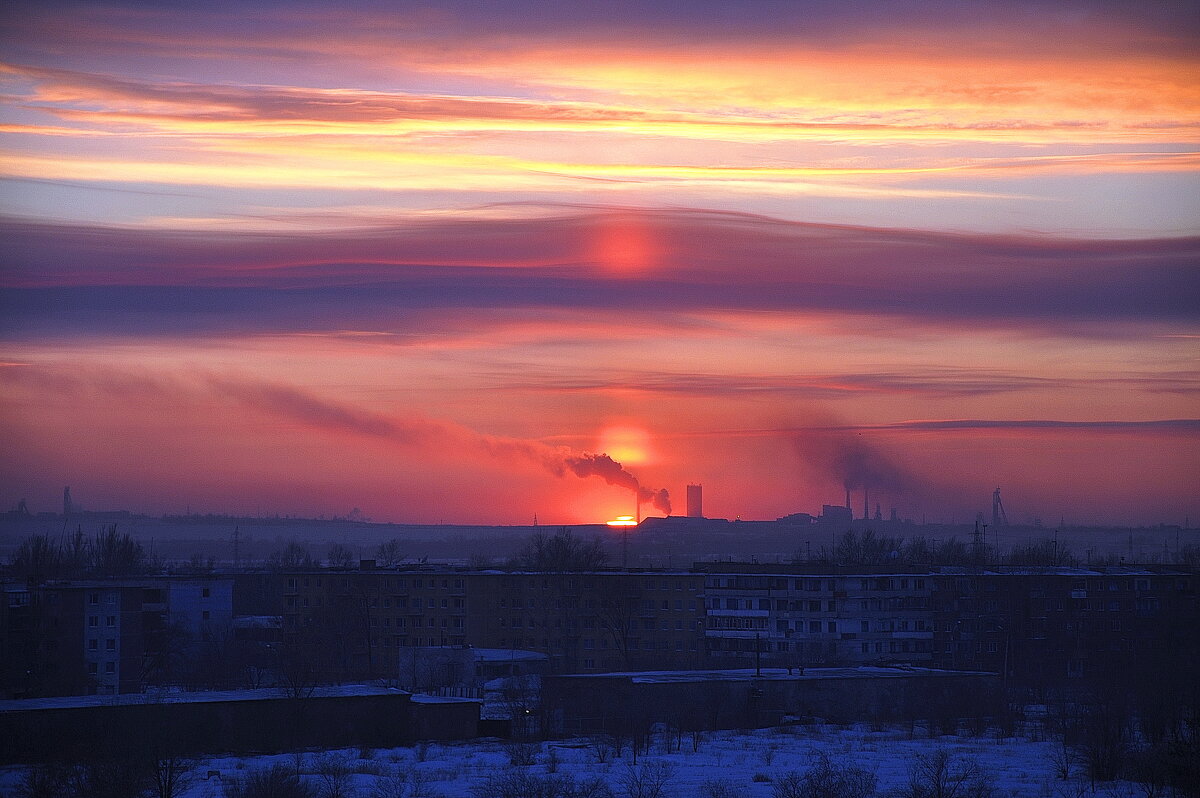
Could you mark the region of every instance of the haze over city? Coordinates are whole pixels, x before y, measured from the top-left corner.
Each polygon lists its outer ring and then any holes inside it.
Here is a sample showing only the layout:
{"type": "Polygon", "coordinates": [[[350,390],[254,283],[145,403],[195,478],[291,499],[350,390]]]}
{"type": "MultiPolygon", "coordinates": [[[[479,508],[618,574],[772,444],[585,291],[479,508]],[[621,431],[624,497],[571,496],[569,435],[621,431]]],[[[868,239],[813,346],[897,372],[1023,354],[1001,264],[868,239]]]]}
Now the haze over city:
{"type": "Polygon", "coordinates": [[[90,509],[344,516],[353,508],[376,521],[514,524],[592,523],[635,511],[634,489],[643,515],[681,514],[686,484],[703,483],[707,516],[764,520],[842,502],[848,488],[902,517],[971,520],[1001,485],[1012,521],[1177,525],[1200,515],[1198,136],[1200,97],[1195,3],[897,3],[433,4],[399,9],[368,2],[337,10],[320,3],[179,4],[15,2],[0,17],[0,304],[0,503],[56,511],[68,483],[90,509]]]}

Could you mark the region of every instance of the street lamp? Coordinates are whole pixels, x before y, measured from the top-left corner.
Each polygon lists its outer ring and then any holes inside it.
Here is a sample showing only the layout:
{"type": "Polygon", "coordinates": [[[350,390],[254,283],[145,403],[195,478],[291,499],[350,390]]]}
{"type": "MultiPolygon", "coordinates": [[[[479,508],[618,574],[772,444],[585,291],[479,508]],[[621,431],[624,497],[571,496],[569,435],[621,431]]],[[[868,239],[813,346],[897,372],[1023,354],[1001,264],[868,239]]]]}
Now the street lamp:
{"type": "Polygon", "coordinates": [[[638,523],[633,516],[620,516],[615,519],[606,522],[609,527],[620,528],[622,535],[622,557],[624,570],[628,568],[628,542],[629,528],[637,525],[638,523]]]}

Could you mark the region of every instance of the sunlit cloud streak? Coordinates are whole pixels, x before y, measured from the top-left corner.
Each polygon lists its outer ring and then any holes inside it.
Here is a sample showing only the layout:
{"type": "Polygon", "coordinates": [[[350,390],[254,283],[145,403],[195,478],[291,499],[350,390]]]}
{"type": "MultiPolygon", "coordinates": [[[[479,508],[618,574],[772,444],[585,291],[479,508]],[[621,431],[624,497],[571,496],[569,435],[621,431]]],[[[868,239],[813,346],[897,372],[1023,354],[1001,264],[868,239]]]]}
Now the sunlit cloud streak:
{"type": "Polygon", "coordinates": [[[1176,419],[1122,420],[1004,419],[956,419],[903,421],[883,424],[859,424],[836,421],[781,427],[713,430],[682,434],[677,437],[769,437],[837,435],[866,432],[932,433],[979,432],[1105,432],[1181,436],[1186,439],[1200,433],[1200,419],[1176,419]]]}
{"type": "MultiPolygon", "coordinates": [[[[60,119],[88,125],[98,136],[194,136],[199,149],[221,148],[221,136],[239,134],[249,139],[286,138],[292,146],[319,148],[345,138],[361,148],[375,145],[382,155],[388,142],[394,155],[397,136],[514,131],[566,132],[607,131],[732,141],[819,138],[901,139],[1054,140],[1069,131],[1071,141],[1154,141],[1169,132],[1173,138],[1200,130],[1200,118],[1189,122],[1144,120],[1119,128],[1099,122],[1004,119],[991,122],[906,118],[886,119],[874,114],[855,119],[804,118],[724,109],[709,111],[674,110],[580,100],[533,100],[511,97],[438,95],[358,90],[251,85],[242,86],[149,82],[67,70],[0,62],[0,75],[33,83],[24,103],[60,119]]],[[[7,125],[4,132],[79,136],[88,131],[81,128],[7,125]]],[[[1003,168],[1037,165],[1037,158],[999,162],[1003,168]]],[[[843,169],[841,174],[870,173],[870,169],[843,169]]],[[[647,165],[643,168],[666,170],[668,165],[647,165]]],[[[965,168],[933,164],[924,168],[965,168]]],[[[1135,160],[1116,163],[1133,168],[1135,160]]],[[[1195,167],[1184,161],[1173,168],[1195,167]]]]}

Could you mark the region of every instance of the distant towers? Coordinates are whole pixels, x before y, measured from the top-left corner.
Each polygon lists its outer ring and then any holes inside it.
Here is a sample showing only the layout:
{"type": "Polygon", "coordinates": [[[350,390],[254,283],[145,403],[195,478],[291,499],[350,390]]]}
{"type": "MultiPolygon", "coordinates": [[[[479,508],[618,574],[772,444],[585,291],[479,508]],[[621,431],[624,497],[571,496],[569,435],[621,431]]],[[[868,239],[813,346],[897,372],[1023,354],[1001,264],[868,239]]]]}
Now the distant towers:
{"type": "Polygon", "coordinates": [[[869,489],[864,485],[863,508],[863,520],[870,520],[869,503],[869,489]]]}
{"type": "Polygon", "coordinates": [[[69,485],[64,487],[63,504],[63,514],[64,518],[71,515],[72,509],[72,503],[69,485]]]}
{"type": "Polygon", "coordinates": [[[997,486],[993,494],[992,509],[992,523],[993,527],[1006,526],[1009,524],[1000,496],[1000,490],[997,486]]]}
{"type": "Polygon", "coordinates": [[[686,488],[686,511],[687,517],[694,518],[703,518],[702,497],[702,484],[688,484],[686,488]]]}

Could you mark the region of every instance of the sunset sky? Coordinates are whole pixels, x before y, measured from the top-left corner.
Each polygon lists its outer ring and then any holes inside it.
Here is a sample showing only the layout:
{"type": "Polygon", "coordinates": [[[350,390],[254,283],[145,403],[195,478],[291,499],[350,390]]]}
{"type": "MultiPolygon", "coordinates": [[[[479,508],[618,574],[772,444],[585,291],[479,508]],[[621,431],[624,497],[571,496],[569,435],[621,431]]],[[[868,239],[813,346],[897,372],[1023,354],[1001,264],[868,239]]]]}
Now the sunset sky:
{"type": "Polygon", "coordinates": [[[25,497],[34,511],[60,508],[63,485],[88,509],[345,515],[354,507],[376,521],[511,524],[595,522],[634,511],[633,484],[644,488],[643,515],[662,515],[664,489],[682,514],[686,483],[703,483],[708,516],[767,519],[843,501],[847,486],[905,517],[968,521],[1000,486],[1011,521],[1173,523],[1200,518],[1200,18],[1196,2],[479,2],[333,3],[7,3],[0,19],[0,510],[25,497]]]}

